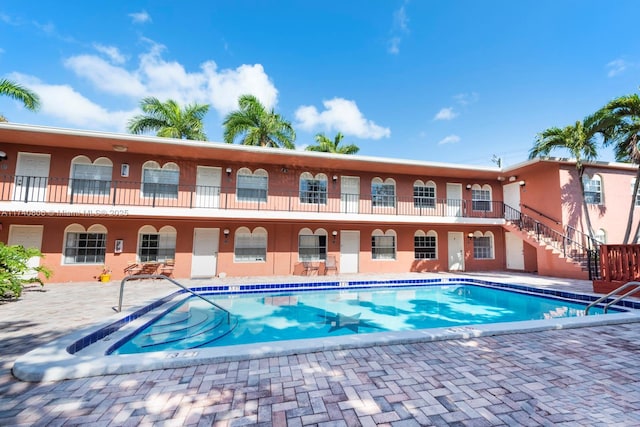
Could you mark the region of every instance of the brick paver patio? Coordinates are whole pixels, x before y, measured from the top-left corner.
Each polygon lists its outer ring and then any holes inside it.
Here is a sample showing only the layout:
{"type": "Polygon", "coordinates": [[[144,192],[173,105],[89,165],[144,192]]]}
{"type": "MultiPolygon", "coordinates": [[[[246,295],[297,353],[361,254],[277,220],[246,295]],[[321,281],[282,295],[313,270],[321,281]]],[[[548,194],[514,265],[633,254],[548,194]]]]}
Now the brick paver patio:
{"type": "MultiPolygon", "coordinates": [[[[634,324],[530,333],[447,341],[321,352],[146,372],[117,376],[105,376],[49,383],[26,383],[15,380],[9,371],[16,357],[41,344],[112,315],[111,307],[117,303],[117,284],[91,284],[48,284],[43,292],[32,288],[19,302],[0,304],[0,425],[160,425],[359,426],[392,426],[451,425],[470,426],[529,425],[632,426],[640,423],[640,324],[634,324]]],[[[125,304],[130,307],[173,290],[162,283],[138,282],[127,289],[125,304]]]]}

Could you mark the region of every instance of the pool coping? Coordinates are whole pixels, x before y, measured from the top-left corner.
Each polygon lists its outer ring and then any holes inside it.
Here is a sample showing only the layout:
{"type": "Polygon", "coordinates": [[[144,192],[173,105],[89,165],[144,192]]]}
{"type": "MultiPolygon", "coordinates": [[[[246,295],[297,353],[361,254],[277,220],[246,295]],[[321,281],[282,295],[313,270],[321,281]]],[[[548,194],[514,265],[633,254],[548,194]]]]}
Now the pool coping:
{"type": "MultiPolygon", "coordinates": [[[[72,333],[33,350],[17,359],[12,372],[18,379],[31,382],[56,381],[94,376],[133,373],[151,370],[166,369],[296,354],[374,346],[473,338],[509,334],[640,322],[640,310],[627,308],[628,311],[613,314],[572,317],[451,327],[445,327],[407,331],[368,333],[325,338],[301,339],[229,346],[121,355],[105,355],[105,349],[114,343],[94,343],[73,353],[68,350],[90,336],[97,337],[99,333],[124,320],[128,323],[149,321],[146,316],[153,316],[153,309],[133,318],[140,308],[129,314],[117,313],[104,322],[72,333]]],[[[593,295],[549,289],[542,289],[524,285],[515,285],[478,279],[451,277],[444,279],[434,279],[386,281],[382,280],[352,282],[354,285],[342,289],[376,287],[411,283],[424,284],[457,283],[496,284],[506,288],[531,289],[541,296],[570,297],[590,302],[598,297],[593,295]]],[[[292,290],[292,284],[281,284],[275,288],[270,285],[248,285],[234,286],[230,289],[218,289],[219,292],[249,293],[271,291],[292,290]]],[[[180,292],[176,292],[158,300],[173,303],[180,292]]],[[[314,286],[310,290],[321,290],[319,286],[314,286]]],[[[160,311],[161,304],[154,309],[160,311]]]]}

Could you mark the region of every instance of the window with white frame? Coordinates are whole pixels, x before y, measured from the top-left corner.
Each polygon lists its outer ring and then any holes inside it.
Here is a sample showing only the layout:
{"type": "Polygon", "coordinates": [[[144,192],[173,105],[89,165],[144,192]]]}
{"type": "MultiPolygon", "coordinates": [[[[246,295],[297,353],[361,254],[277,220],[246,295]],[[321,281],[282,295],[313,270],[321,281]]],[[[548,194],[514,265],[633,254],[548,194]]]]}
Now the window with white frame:
{"type": "MultiPolygon", "coordinates": [[[[635,206],[640,206],[640,191],[638,191],[635,195],[635,206]]],[[[631,181],[631,196],[633,197],[636,180],[634,177],[631,181]]]]}
{"type": "Polygon", "coordinates": [[[71,224],[65,230],[64,257],[64,264],[104,264],[105,260],[107,231],[105,227],[101,225],[93,225],[86,230],[80,224],[71,224]]]}
{"type": "Polygon", "coordinates": [[[598,205],[602,204],[602,181],[600,176],[596,174],[589,178],[587,175],[583,176],[585,202],[588,204],[594,204],[598,205]]]}
{"type": "Polygon", "coordinates": [[[473,253],[475,259],[494,259],[494,244],[493,233],[487,231],[484,235],[480,232],[475,232],[473,240],[473,253]]]}
{"type": "Polygon", "coordinates": [[[170,226],[163,226],[160,230],[156,231],[154,227],[150,226],[144,226],[139,230],[138,243],[138,259],[142,262],[163,262],[171,259],[175,259],[177,233],[174,227],[170,226]]]}
{"type": "Polygon", "coordinates": [[[372,259],[377,260],[392,260],[396,259],[396,233],[392,230],[387,230],[386,234],[379,230],[374,230],[371,237],[371,243],[372,259]]]}
{"type": "Polygon", "coordinates": [[[319,261],[326,260],[327,256],[327,232],[323,229],[318,229],[314,232],[307,228],[303,228],[298,235],[298,256],[300,261],[319,261]]]}
{"type": "Polygon", "coordinates": [[[414,235],[414,259],[437,259],[437,235],[435,231],[431,230],[426,233],[421,230],[417,230],[414,235]]]}
{"type": "Polygon", "coordinates": [[[268,175],[266,171],[262,169],[259,169],[254,172],[247,168],[242,168],[237,172],[236,187],[236,198],[241,201],[262,202],[267,202],[268,179],[268,175]]]}
{"type": "Polygon", "coordinates": [[[414,198],[414,208],[434,208],[436,205],[436,186],[432,181],[428,181],[426,184],[419,180],[414,182],[413,192],[414,198]]]}
{"type": "Polygon", "coordinates": [[[594,238],[601,244],[605,244],[607,243],[607,239],[606,232],[604,229],[600,228],[595,233],[594,238]]]}
{"type": "Polygon", "coordinates": [[[143,197],[166,198],[178,198],[179,173],[179,169],[178,165],[172,162],[167,163],[161,167],[156,161],[148,161],[143,164],[142,173],[142,193],[143,197]]]}
{"type": "Polygon", "coordinates": [[[384,181],[380,178],[375,177],[372,181],[371,188],[372,206],[379,207],[395,207],[396,202],[395,191],[395,181],[389,177],[384,181]]]}
{"type": "Polygon", "coordinates": [[[300,203],[317,204],[327,204],[327,176],[324,174],[318,174],[314,177],[310,172],[303,172],[300,177],[300,203]]]}
{"type": "Polygon", "coordinates": [[[252,232],[246,227],[240,227],[235,231],[234,242],[234,262],[265,262],[267,253],[267,230],[261,227],[256,227],[252,232]]]}
{"type": "Polygon", "coordinates": [[[492,211],[492,207],[491,198],[492,195],[491,186],[486,184],[481,187],[480,185],[474,184],[471,191],[472,201],[472,209],[475,211],[492,211]]]}
{"type": "Polygon", "coordinates": [[[111,184],[113,163],[107,158],[103,157],[96,159],[93,163],[87,156],[77,156],[71,161],[70,188],[73,195],[109,195],[111,184]]]}

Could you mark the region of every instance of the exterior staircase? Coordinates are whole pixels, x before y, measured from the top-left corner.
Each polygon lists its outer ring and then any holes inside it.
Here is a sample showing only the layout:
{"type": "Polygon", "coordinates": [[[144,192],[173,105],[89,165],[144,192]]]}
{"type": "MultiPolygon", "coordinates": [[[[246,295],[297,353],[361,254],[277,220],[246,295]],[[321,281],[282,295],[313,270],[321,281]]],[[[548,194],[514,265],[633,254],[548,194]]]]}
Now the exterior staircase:
{"type": "Polygon", "coordinates": [[[506,231],[512,232],[536,249],[538,274],[580,279],[592,279],[597,262],[592,262],[597,259],[597,242],[583,233],[570,227],[563,228],[563,233],[507,205],[504,205],[504,217],[506,221],[503,227],[506,231]]]}

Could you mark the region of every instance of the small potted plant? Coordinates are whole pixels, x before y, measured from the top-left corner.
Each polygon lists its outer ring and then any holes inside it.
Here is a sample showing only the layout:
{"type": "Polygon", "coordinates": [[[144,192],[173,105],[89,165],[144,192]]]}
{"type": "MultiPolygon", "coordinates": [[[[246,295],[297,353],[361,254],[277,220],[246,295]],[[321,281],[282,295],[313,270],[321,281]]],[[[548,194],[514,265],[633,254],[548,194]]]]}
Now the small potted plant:
{"type": "Polygon", "coordinates": [[[111,279],[111,269],[107,266],[106,265],[102,267],[102,271],[99,276],[100,283],[101,282],[109,282],[111,279]]]}

